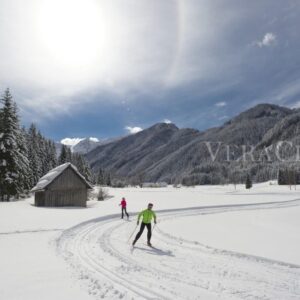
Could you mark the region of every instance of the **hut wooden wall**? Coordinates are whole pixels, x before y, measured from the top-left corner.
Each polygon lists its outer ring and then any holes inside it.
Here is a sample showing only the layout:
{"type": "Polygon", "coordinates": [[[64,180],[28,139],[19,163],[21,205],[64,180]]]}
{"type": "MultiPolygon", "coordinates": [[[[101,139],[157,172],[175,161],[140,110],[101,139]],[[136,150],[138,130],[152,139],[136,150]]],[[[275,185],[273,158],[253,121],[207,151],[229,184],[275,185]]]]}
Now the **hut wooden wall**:
{"type": "Polygon", "coordinates": [[[39,191],[41,192],[36,192],[35,195],[35,205],[38,206],[45,206],[45,192],[39,191]]]}
{"type": "Polygon", "coordinates": [[[45,192],[45,206],[78,206],[85,207],[87,199],[87,188],[86,184],[83,179],[78,176],[73,169],[69,167],[48,186],[45,192]]]}
{"type": "Polygon", "coordinates": [[[86,185],[82,178],[79,177],[71,167],[69,167],[59,176],[49,185],[49,189],[53,190],[57,190],[74,189],[82,188],[86,189],[86,185]]]}
{"type": "Polygon", "coordinates": [[[70,190],[55,190],[53,191],[49,190],[45,192],[45,206],[53,207],[64,206],[79,206],[84,207],[86,206],[87,196],[87,190],[85,189],[74,189],[70,190]]]}

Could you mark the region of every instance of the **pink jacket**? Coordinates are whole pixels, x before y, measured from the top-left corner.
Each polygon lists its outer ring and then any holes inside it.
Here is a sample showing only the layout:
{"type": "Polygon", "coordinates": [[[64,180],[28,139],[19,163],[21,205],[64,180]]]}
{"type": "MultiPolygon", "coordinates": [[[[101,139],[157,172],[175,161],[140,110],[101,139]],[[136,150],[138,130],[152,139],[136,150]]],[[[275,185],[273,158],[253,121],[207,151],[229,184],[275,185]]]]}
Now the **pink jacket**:
{"type": "Polygon", "coordinates": [[[127,204],[125,200],[123,199],[121,202],[121,206],[122,208],[126,208],[126,204],[127,204]]]}

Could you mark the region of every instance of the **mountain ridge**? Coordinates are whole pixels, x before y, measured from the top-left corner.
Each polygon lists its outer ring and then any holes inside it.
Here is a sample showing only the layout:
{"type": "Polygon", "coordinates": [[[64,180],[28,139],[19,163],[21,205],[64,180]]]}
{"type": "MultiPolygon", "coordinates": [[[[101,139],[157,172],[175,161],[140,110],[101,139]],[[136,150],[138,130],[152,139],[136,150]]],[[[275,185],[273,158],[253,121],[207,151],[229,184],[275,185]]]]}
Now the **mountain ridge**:
{"type": "MultiPolygon", "coordinates": [[[[225,146],[219,149],[216,159],[212,161],[212,154],[217,148],[218,142],[230,147],[238,146],[234,153],[235,159],[242,156],[243,152],[242,145],[252,145],[256,147],[267,138],[266,134],[271,135],[271,130],[278,130],[280,122],[288,122],[297,112],[291,109],[272,104],[259,104],[234,117],[220,126],[201,131],[190,128],[179,129],[175,124],[158,123],[142,131],[106,145],[100,145],[85,155],[95,173],[101,168],[106,169],[123,178],[131,178],[142,175],[145,181],[164,181],[171,182],[176,181],[181,182],[186,178],[199,178],[199,182],[208,182],[207,175],[216,173],[216,182],[222,182],[231,176],[231,172],[228,161],[228,150],[225,146]],[[208,149],[208,143],[212,143],[212,149],[208,149]],[[218,180],[220,172],[222,179],[218,180]]],[[[248,166],[249,171],[253,166],[248,166]]]]}

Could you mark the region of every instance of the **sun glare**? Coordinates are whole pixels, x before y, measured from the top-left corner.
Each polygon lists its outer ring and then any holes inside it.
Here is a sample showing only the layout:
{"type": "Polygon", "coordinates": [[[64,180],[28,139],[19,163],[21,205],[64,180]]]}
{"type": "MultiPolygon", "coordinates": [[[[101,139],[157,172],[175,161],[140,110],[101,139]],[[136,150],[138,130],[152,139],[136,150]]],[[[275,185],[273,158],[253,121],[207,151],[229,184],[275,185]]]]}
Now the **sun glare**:
{"type": "Polygon", "coordinates": [[[96,0],[53,0],[51,1],[41,1],[38,17],[38,25],[39,35],[46,50],[52,57],[52,59],[61,64],[70,67],[85,67],[94,63],[101,56],[101,52],[107,43],[107,31],[105,27],[105,19],[96,0]]]}
{"type": "Polygon", "coordinates": [[[57,86],[57,84],[89,87],[93,86],[112,87],[119,86],[118,92],[122,91],[121,85],[127,86],[130,81],[130,88],[135,87],[139,82],[151,80],[162,82],[170,72],[178,46],[177,23],[177,6],[167,6],[171,9],[171,15],[175,17],[164,23],[166,13],[161,8],[160,2],[143,1],[131,2],[120,0],[113,1],[109,0],[37,0],[35,4],[33,16],[34,38],[35,52],[31,52],[33,61],[37,64],[36,73],[46,81],[45,85],[57,86]],[[164,21],[162,28],[157,25],[164,21]],[[159,46],[163,45],[161,52],[159,46]]]}

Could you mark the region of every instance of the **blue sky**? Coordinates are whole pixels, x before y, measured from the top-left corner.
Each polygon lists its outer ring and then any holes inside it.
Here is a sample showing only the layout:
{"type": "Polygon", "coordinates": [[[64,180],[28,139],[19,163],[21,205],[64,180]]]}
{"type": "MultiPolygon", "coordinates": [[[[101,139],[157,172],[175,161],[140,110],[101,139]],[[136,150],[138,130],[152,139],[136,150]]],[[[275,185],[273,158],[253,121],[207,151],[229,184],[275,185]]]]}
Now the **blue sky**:
{"type": "Polygon", "coordinates": [[[145,128],[166,119],[171,121],[179,127],[192,127],[200,130],[219,125],[238,113],[258,103],[273,103],[290,107],[300,107],[300,41],[299,37],[300,17],[300,4],[298,0],[290,1],[253,1],[229,0],[225,1],[159,0],[114,0],[0,0],[0,92],[9,87],[20,108],[22,123],[26,125],[35,122],[44,135],[57,141],[67,137],[91,137],[105,138],[127,134],[131,127],[145,128]]]}

